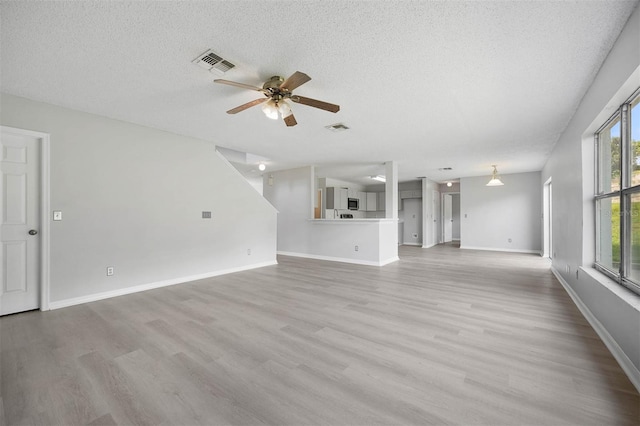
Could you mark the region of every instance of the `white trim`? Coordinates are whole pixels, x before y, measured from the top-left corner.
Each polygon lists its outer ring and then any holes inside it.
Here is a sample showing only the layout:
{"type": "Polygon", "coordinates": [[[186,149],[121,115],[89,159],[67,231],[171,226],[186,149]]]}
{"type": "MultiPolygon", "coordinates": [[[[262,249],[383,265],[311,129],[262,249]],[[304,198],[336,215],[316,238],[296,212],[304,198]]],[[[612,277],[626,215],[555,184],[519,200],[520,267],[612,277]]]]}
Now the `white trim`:
{"type": "Polygon", "coordinates": [[[438,244],[436,243],[432,243],[434,244],[427,245],[423,245],[422,248],[425,249],[429,248],[434,247],[438,244]]]}
{"type": "Polygon", "coordinates": [[[542,227],[543,231],[543,241],[541,253],[541,257],[553,258],[551,246],[553,244],[552,237],[552,184],[552,178],[551,176],[543,183],[542,193],[543,198],[542,202],[543,206],[542,227]]]}
{"type": "Polygon", "coordinates": [[[488,247],[482,247],[464,246],[459,247],[462,249],[477,250],[487,251],[508,252],[518,253],[533,254],[540,254],[540,250],[513,249],[494,248],[488,247]]]}
{"type": "Polygon", "coordinates": [[[177,278],[161,281],[138,285],[105,292],[57,301],[53,301],[49,303],[49,308],[53,310],[80,304],[92,302],[114,297],[130,294],[153,289],[194,281],[258,268],[268,266],[277,265],[277,261],[269,261],[260,263],[222,270],[201,274],[177,278]]]}
{"type": "Polygon", "coordinates": [[[338,262],[355,264],[371,266],[383,266],[400,260],[398,256],[389,258],[379,262],[364,260],[337,257],[318,255],[309,254],[305,253],[291,252],[278,251],[277,254],[279,255],[297,257],[319,260],[331,261],[338,262]]]}
{"type": "Polygon", "coordinates": [[[401,245],[418,246],[422,247],[422,243],[405,242],[404,241],[401,245]]]}
{"type": "Polygon", "coordinates": [[[41,311],[45,311],[50,309],[50,221],[51,217],[50,204],[50,134],[7,126],[0,126],[0,130],[22,136],[28,136],[36,138],[40,141],[40,151],[41,158],[40,171],[41,177],[40,200],[40,227],[39,231],[40,237],[40,285],[39,306],[41,311]]]}
{"type": "Polygon", "coordinates": [[[555,268],[551,267],[552,272],[564,288],[580,311],[607,347],[637,390],[640,391],[640,372],[605,328],[582,301],[572,288],[555,268]]]}

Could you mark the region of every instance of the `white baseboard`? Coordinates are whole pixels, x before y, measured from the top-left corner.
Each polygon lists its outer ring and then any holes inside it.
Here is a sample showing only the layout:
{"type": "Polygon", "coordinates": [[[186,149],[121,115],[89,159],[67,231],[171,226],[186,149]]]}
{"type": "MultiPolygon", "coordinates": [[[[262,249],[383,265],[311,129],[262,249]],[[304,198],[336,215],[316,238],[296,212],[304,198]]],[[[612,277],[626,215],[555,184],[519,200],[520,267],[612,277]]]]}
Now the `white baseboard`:
{"type": "Polygon", "coordinates": [[[278,251],[277,254],[280,255],[313,259],[355,264],[373,266],[384,266],[388,264],[399,260],[398,256],[393,257],[379,262],[364,260],[328,256],[309,254],[305,253],[291,252],[278,251]]]}
{"type": "Polygon", "coordinates": [[[400,245],[418,246],[422,246],[422,244],[420,243],[405,242],[400,245]]]}
{"type": "Polygon", "coordinates": [[[150,283],[104,292],[73,298],[49,302],[49,309],[52,310],[105,299],[139,292],[159,288],[213,277],[238,272],[259,268],[267,266],[276,265],[278,261],[269,261],[260,263],[206,273],[150,283]]]}
{"type": "Polygon", "coordinates": [[[384,266],[386,265],[400,260],[398,256],[396,256],[391,258],[390,258],[381,262],[380,262],[379,266],[384,266]]]}
{"type": "Polygon", "coordinates": [[[435,247],[438,244],[436,243],[432,243],[434,244],[426,245],[422,245],[422,248],[426,249],[427,248],[435,247]]]}
{"type": "Polygon", "coordinates": [[[640,393],[640,372],[601,323],[592,313],[586,305],[582,301],[572,288],[555,268],[551,267],[552,272],[567,292],[577,307],[607,347],[635,387],[640,393]]]}
{"type": "Polygon", "coordinates": [[[539,254],[541,250],[534,250],[512,249],[494,248],[488,247],[484,247],[462,246],[461,244],[460,248],[463,249],[475,250],[490,251],[507,252],[518,253],[535,254],[539,254]]]}

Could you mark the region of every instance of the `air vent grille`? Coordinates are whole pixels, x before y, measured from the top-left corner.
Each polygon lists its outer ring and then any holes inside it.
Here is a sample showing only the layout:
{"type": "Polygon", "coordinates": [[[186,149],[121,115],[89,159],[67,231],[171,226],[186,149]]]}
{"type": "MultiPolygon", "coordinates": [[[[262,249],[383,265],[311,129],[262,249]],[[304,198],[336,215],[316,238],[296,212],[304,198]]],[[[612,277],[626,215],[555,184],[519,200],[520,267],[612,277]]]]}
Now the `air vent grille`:
{"type": "Polygon", "coordinates": [[[224,72],[222,73],[226,72],[235,67],[235,65],[225,60],[223,60],[214,66],[218,71],[224,72]]]}
{"type": "Polygon", "coordinates": [[[212,71],[216,71],[220,73],[225,73],[231,69],[235,67],[235,65],[219,56],[211,50],[207,50],[207,51],[200,55],[195,59],[192,62],[207,70],[212,71]]]}
{"type": "Polygon", "coordinates": [[[222,61],[223,59],[214,53],[211,52],[201,58],[202,61],[210,65],[211,66],[213,66],[222,61]]]}
{"type": "Polygon", "coordinates": [[[324,127],[332,131],[337,132],[344,131],[349,129],[349,127],[342,123],[337,123],[335,124],[326,126],[324,127]]]}

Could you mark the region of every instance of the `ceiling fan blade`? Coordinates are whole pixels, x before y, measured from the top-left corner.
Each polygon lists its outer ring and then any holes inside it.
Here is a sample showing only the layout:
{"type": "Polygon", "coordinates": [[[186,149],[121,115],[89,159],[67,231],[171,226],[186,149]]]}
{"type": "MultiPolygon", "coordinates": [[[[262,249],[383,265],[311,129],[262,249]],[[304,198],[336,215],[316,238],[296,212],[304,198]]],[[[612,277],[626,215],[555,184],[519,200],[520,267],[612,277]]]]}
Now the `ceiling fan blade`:
{"type": "Polygon", "coordinates": [[[294,126],[298,123],[297,122],[293,114],[291,114],[283,118],[285,123],[288,127],[294,126]]]}
{"type": "Polygon", "coordinates": [[[317,100],[300,96],[295,95],[290,97],[291,101],[305,105],[321,109],[335,113],[340,110],[340,106],[317,100]]]}
{"type": "Polygon", "coordinates": [[[286,79],[279,87],[281,89],[285,89],[289,91],[293,91],[294,89],[311,80],[309,76],[301,72],[297,71],[286,79]]]}
{"type": "Polygon", "coordinates": [[[256,105],[258,105],[270,99],[266,97],[254,100],[227,111],[228,114],[235,114],[237,113],[245,110],[256,105]]]}
{"type": "Polygon", "coordinates": [[[215,79],[214,81],[215,83],[224,84],[241,88],[257,91],[264,92],[264,89],[254,86],[242,83],[221,79],[215,79]]]}

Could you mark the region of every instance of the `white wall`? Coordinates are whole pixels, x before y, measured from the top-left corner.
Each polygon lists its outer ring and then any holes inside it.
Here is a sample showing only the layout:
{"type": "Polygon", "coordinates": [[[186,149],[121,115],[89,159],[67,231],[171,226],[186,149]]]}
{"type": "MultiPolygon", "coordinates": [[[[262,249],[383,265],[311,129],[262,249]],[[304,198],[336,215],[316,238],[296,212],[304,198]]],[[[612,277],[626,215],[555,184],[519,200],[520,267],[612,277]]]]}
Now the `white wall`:
{"type": "Polygon", "coordinates": [[[540,179],[540,172],[501,175],[505,186],[487,187],[488,176],[464,178],[460,181],[461,224],[461,248],[539,253],[541,249],[541,232],[542,202],[540,179]]]}
{"type": "Polygon", "coordinates": [[[423,208],[422,220],[423,224],[422,229],[423,237],[422,235],[423,248],[428,248],[438,244],[440,221],[439,204],[438,200],[440,196],[439,193],[434,200],[433,191],[438,191],[439,187],[437,183],[427,178],[423,178],[421,183],[422,189],[422,210],[423,208]]]}
{"type": "Polygon", "coordinates": [[[276,262],[276,212],[215,150],[213,143],[186,137],[103,117],[2,94],[0,124],[51,134],[51,209],[63,211],[63,222],[51,222],[51,272],[50,299],[60,306],[78,299],[89,300],[97,294],[125,293],[136,287],[250,267],[276,262]],[[201,219],[202,211],[211,211],[214,219],[201,219]],[[115,267],[114,276],[106,277],[106,266],[115,267]]]}
{"type": "Polygon", "coordinates": [[[305,167],[270,173],[273,185],[269,185],[269,177],[265,176],[263,196],[278,209],[278,234],[277,249],[279,253],[298,256],[374,265],[381,265],[397,259],[397,222],[382,223],[378,221],[366,223],[345,219],[341,221],[311,221],[314,202],[311,198],[315,191],[316,181],[313,167],[305,167]],[[358,246],[357,252],[354,246],[358,246]]]}
{"type": "Polygon", "coordinates": [[[312,167],[299,168],[274,172],[264,177],[263,196],[279,211],[277,221],[278,227],[277,250],[281,252],[290,252],[309,249],[310,244],[310,230],[307,224],[308,219],[313,217],[312,207],[314,203],[312,196],[314,192],[314,173],[312,167]],[[273,184],[269,185],[269,176],[272,176],[271,180],[273,184]]]}
{"type": "Polygon", "coordinates": [[[439,184],[438,186],[438,190],[442,193],[448,193],[453,192],[457,193],[460,192],[460,182],[456,182],[451,184],[453,185],[450,187],[445,184],[439,184]]]}
{"type": "Polygon", "coordinates": [[[403,233],[402,238],[403,244],[414,245],[418,245],[422,246],[423,237],[422,228],[423,224],[422,217],[422,199],[405,199],[402,201],[403,205],[403,210],[399,211],[399,218],[403,223],[403,233]]]}
{"type": "Polygon", "coordinates": [[[597,330],[601,327],[600,334],[640,389],[640,298],[624,288],[603,278],[603,275],[592,269],[595,250],[593,167],[594,154],[593,133],[633,91],[640,86],[640,9],[636,8],[566,128],[554,149],[541,174],[540,187],[551,177],[553,185],[552,202],[553,206],[552,221],[553,234],[552,261],[553,268],[565,283],[597,330]]]}

